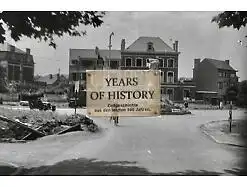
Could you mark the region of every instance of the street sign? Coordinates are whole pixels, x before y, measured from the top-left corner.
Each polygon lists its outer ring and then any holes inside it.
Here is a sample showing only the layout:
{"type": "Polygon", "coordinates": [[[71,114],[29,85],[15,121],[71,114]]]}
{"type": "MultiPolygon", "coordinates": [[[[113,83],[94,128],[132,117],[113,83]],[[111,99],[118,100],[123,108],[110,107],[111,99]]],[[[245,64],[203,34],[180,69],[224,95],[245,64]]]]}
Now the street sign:
{"type": "Polygon", "coordinates": [[[160,70],[89,70],[85,73],[87,74],[86,80],[87,88],[87,97],[86,102],[87,108],[87,112],[89,116],[154,116],[160,115],[160,70]]]}
{"type": "Polygon", "coordinates": [[[79,81],[75,81],[75,87],[74,92],[77,92],[78,94],[79,90],[79,81]]]}

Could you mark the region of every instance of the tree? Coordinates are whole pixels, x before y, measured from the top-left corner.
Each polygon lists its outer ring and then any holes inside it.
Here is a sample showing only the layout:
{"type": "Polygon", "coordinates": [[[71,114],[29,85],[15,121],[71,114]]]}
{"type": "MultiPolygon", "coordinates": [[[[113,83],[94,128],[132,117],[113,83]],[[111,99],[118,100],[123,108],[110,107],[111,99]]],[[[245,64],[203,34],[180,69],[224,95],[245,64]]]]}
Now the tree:
{"type": "Polygon", "coordinates": [[[6,75],[6,71],[3,66],[0,65],[0,93],[6,92],[7,90],[7,85],[5,77],[6,75]]]}
{"type": "Polygon", "coordinates": [[[237,97],[237,104],[240,106],[247,106],[247,80],[243,80],[245,81],[240,82],[239,87],[239,93],[237,97]]]}
{"type": "Polygon", "coordinates": [[[216,16],[213,17],[212,22],[216,22],[218,24],[219,28],[226,27],[227,27],[233,26],[233,28],[239,29],[246,26],[247,22],[247,12],[245,11],[226,11],[221,13],[216,16]]]}
{"type": "Polygon", "coordinates": [[[235,86],[228,87],[225,94],[225,97],[227,101],[234,101],[234,103],[237,99],[237,96],[239,92],[238,86],[237,85],[233,85],[235,86]]]}
{"type": "Polygon", "coordinates": [[[78,31],[79,24],[87,25],[91,25],[94,27],[99,27],[103,22],[102,18],[105,14],[104,12],[90,11],[29,11],[25,12],[23,11],[19,11],[13,12],[4,11],[0,13],[0,43],[4,43],[6,39],[4,35],[6,32],[3,26],[5,24],[10,32],[11,38],[18,42],[22,36],[46,41],[49,40],[49,46],[56,48],[56,44],[54,41],[54,36],[62,37],[65,34],[72,36],[78,36],[85,35],[87,31],[78,31]]]}

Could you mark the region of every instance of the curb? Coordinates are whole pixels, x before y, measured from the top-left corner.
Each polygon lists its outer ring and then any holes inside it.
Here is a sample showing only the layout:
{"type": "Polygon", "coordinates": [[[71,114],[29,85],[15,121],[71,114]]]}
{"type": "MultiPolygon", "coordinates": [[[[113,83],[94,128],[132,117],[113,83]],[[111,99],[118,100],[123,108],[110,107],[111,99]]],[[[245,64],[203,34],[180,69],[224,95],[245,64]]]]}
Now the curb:
{"type": "Polygon", "coordinates": [[[218,140],[212,135],[211,135],[207,132],[205,132],[207,131],[203,129],[203,126],[205,126],[205,125],[201,125],[200,128],[202,130],[202,134],[203,133],[209,137],[215,142],[218,144],[222,144],[232,146],[244,148],[247,148],[247,146],[245,146],[237,144],[232,143],[222,142],[218,140]]]}

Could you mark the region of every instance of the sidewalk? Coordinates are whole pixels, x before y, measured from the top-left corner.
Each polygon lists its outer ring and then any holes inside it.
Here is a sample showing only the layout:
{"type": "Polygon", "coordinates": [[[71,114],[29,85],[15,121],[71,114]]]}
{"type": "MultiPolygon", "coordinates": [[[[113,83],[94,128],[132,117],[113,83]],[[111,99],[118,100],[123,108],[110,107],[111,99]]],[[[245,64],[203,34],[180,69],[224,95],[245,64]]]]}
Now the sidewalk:
{"type": "Polygon", "coordinates": [[[213,121],[206,124],[201,125],[200,127],[203,133],[210,137],[212,139],[217,143],[222,144],[247,148],[247,127],[246,120],[233,120],[232,127],[232,131],[230,134],[229,129],[229,121],[227,120],[223,120],[219,121],[213,121]]]}

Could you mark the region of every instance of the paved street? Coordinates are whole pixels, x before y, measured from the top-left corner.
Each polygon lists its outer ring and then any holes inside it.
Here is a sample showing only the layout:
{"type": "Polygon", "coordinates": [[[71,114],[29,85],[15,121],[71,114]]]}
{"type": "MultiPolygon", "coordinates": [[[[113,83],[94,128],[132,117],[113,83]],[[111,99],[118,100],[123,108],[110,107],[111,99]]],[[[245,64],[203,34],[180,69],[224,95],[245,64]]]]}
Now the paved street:
{"type": "MultiPolygon", "coordinates": [[[[200,170],[204,170],[212,172],[224,172],[225,169],[231,169],[240,165],[242,160],[241,160],[240,156],[243,150],[240,149],[217,144],[200,132],[199,125],[209,121],[226,119],[227,111],[193,111],[193,115],[181,116],[163,116],[159,118],[128,118],[120,120],[120,127],[114,129],[114,135],[108,145],[101,152],[91,157],[107,161],[137,161],[140,166],[147,168],[152,172],[160,172],[165,173],[190,170],[198,171],[200,170]]],[[[243,117],[243,113],[235,111],[235,117],[239,118],[243,117]]]]}
{"type": "MultiPolygon", "coordinates": [[[[110,168],[114,168],[116,164],[126,164],[138,166],[138,168],[144,168],[153,173],[170,174],[181,172],[185,174],[190,174],[192,173],[205,175],[210,174],[214,175],[219,174],[229,174],[228,170],[232,171],[245,165],[244,160],[246,149],[217,144],[201,132],[199,126],[210,121],[217,120],[223,120],[227,118],[228,110],[207,111],[193,110],[193,115],[175,116],[168,116],[145,118],[120,118],[120,127],[114,127],[113,124],[109,124],[108,120],[103,118],[93,118],[97,123],[101,123],[103,127],[107,129],[103,136],[85,140],[78,134],[71,135],[61,138],[63,143],[58,138],[54,138],[39,140],[45,146],[37,145],[38,143],[22,144],[19,152],[15,151],[15,157],[10,155],[17,149],[17,145],[6,145],[2,146],[4,153],[0,150],[0,160],[7,160],[20,165],[23,159],[28,167],[44,165],[52,165],[58,162],[75,158],[95,159],[104,162],[104,167],[110,168]],[[37,149],[38,146],[39,151],[33,151],[32,162],[27,159],[28,155],[24,156],[29,149],[37,149]],[[50,150],[51,144],[55,146],[50,150]],[[19,159],[17,163],[13,159],[19,159]],[[50,143],[55,140],[56,143],[50,143]]],[[[242,111],[234,111],[233,115],[235,119],[243,118],[246,114],[242,111]]],[[[74,109],[58,109],[57,112],[65,114],[73,113],[74,109]]],[[[69,169],[68,165],[66,174],[78,174],[74,168],[69,169]]],[[[95,166],[95,162],[87,161],[87,167],[91,164],[98,169],[103,166],[95,166]]],[[[75,167],[82,166],[84,162],[78,162],[75,167]]],[[[64,174],[61,168],[56,173],[64,174]]],[[[85,113],[85,110],[77,110],[81,113],[85,113]]],[[[118,171],[126,169],[119,167],[118,171]]],[[[105,170],[102,174],[109,174],[105,170]]],[[[69,165],[75,165],[72,161],[69,165]]],[[[127,170],[125,174],[129,175],[127,170]]]]}

